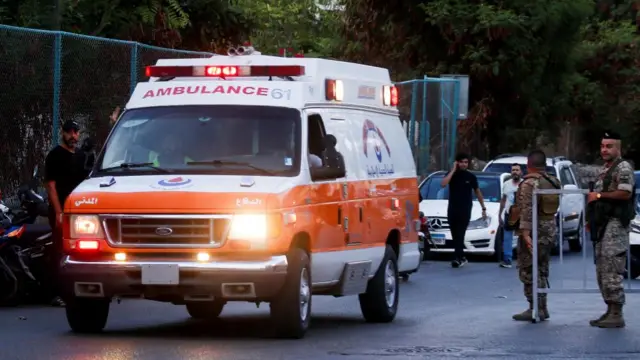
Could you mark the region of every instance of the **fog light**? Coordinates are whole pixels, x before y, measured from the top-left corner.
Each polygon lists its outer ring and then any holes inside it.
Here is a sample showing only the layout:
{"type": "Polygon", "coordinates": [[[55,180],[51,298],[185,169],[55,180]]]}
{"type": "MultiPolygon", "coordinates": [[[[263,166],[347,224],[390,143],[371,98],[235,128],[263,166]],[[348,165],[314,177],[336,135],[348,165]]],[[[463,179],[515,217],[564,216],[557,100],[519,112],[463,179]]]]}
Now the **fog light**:
{"type": "Polygon", "coordinates": [[[115,256],[114,255],[116,261],[126,261],[127,256],[126,255],[125,253],[116,253],[115,256]]]}
{"type": "Polygon", "coordinates": [[[201,262],[205,262],[210,260],[210,255],[207,253],[198,253],[197,256],[197,260],[201,262]]]}

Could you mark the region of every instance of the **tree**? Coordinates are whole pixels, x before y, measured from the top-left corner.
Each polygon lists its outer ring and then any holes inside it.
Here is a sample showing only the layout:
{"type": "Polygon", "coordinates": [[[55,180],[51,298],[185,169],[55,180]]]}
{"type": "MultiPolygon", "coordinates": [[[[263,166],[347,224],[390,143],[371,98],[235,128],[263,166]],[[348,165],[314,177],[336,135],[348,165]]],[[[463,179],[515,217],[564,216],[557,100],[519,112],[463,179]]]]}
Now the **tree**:
{"type": "Polygon", "coordinates": [[[281,48],[292,49],[294,53],[302,52],[313,57],[321,57],[330,56],[340,40],[336,35],[339,30],[340,12],[332,9],[329,5],[336,1],[324,0],[320,1],[312,0],[265,0],[261,1],[245,0],[236,0],[237,6],[242,8],[246,16],[252,19],[254,24],[248,40],[258,49],[265,54],[278,54],[281,48]]]}

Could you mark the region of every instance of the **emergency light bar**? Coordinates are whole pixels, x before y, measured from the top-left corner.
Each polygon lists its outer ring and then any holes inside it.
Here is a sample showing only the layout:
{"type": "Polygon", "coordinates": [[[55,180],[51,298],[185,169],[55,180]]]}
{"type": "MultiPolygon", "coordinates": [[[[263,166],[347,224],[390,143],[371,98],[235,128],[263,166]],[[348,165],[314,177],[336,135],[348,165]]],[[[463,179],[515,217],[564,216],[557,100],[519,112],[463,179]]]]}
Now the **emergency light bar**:
{"type": "Polygon", "coordinates": [[[213,66],[146,66],[146,77],[217,77],[221,78],[232,77],[254,77],[267,76],[286,77],[301,76],[305,75],[305,67],[296,65],[274,66],[234,66],[217,65],[213,66]]]}

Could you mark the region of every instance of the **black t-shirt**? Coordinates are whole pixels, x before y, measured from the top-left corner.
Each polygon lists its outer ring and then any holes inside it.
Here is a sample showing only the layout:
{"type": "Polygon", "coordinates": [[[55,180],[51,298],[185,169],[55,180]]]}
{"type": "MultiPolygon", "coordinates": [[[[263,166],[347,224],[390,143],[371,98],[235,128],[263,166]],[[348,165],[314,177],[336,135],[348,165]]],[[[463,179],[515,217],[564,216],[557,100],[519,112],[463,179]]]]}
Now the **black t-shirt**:
{"type": "Polygon", "coordinates": [[[464,214],[470,213],[472,208],[473,202],[472,191],[478,188],[478,184],[477,177],[472,173],[466,170],[457,170],[452,177],[449,186],[449,196],[448,209],[450,213],[452,212],[464,214]]]}
{"type": "Polygon", "coordinates": [[[54,181],[59,199],[61,207],[64,207],[64,202],[74,189],[82,182],[85,177],[84,165],[83,162],[84,158],[67,150],[61,146],[57,146],[47,154],[45,162],[45,182],[54,181]]]}

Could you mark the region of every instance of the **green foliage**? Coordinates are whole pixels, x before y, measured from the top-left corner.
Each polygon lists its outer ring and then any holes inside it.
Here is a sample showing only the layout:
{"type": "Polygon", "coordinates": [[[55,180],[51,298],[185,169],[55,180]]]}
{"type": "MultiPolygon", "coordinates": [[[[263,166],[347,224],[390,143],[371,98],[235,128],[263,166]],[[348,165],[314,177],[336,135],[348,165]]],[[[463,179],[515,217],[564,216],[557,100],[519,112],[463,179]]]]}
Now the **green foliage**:
{"type": "Polygon", "coordinates": [[[334,35],[339,31],[339,12],[324,9],[320,6],[326,6],[333,1],[297,0],[265,0],[261,1],[247,0],[236,0],[237,6],[243,9],[244,14],[253,21],[254,25],[249,40],[257,49],[266,54],[278,54],[279,48],[292,48],[294,52],[303,52],[308,56],[330,56],[340,39],[334,35]]]}
{"type": "MultiPolygon", "coordinates": [[[[342,35],[349,40],[342,47],[346,58],[392,68],[395,78],[405,79],[445,73],[470,74],[470,90],[471,122],[477,122],[490,156],[507,151],[521,151],[538,143],[543,138],[554,140],[567,123],[579,132],[579,141],[572,145],[586,158],[593,158],[595,154],[589,153],[603,128],[614,128],[625,134],[633,134],[638,126],[640,87],[640,54],[638,50],[638,33],[636,21],[638,2],[630,0],[528,0],[499,1],[495,0],[409,0],[394,4],[380,0],[348,0],[342,35]]],[[[630,136],[625,143],[630,151],[639,147],[630,136]]]]}

